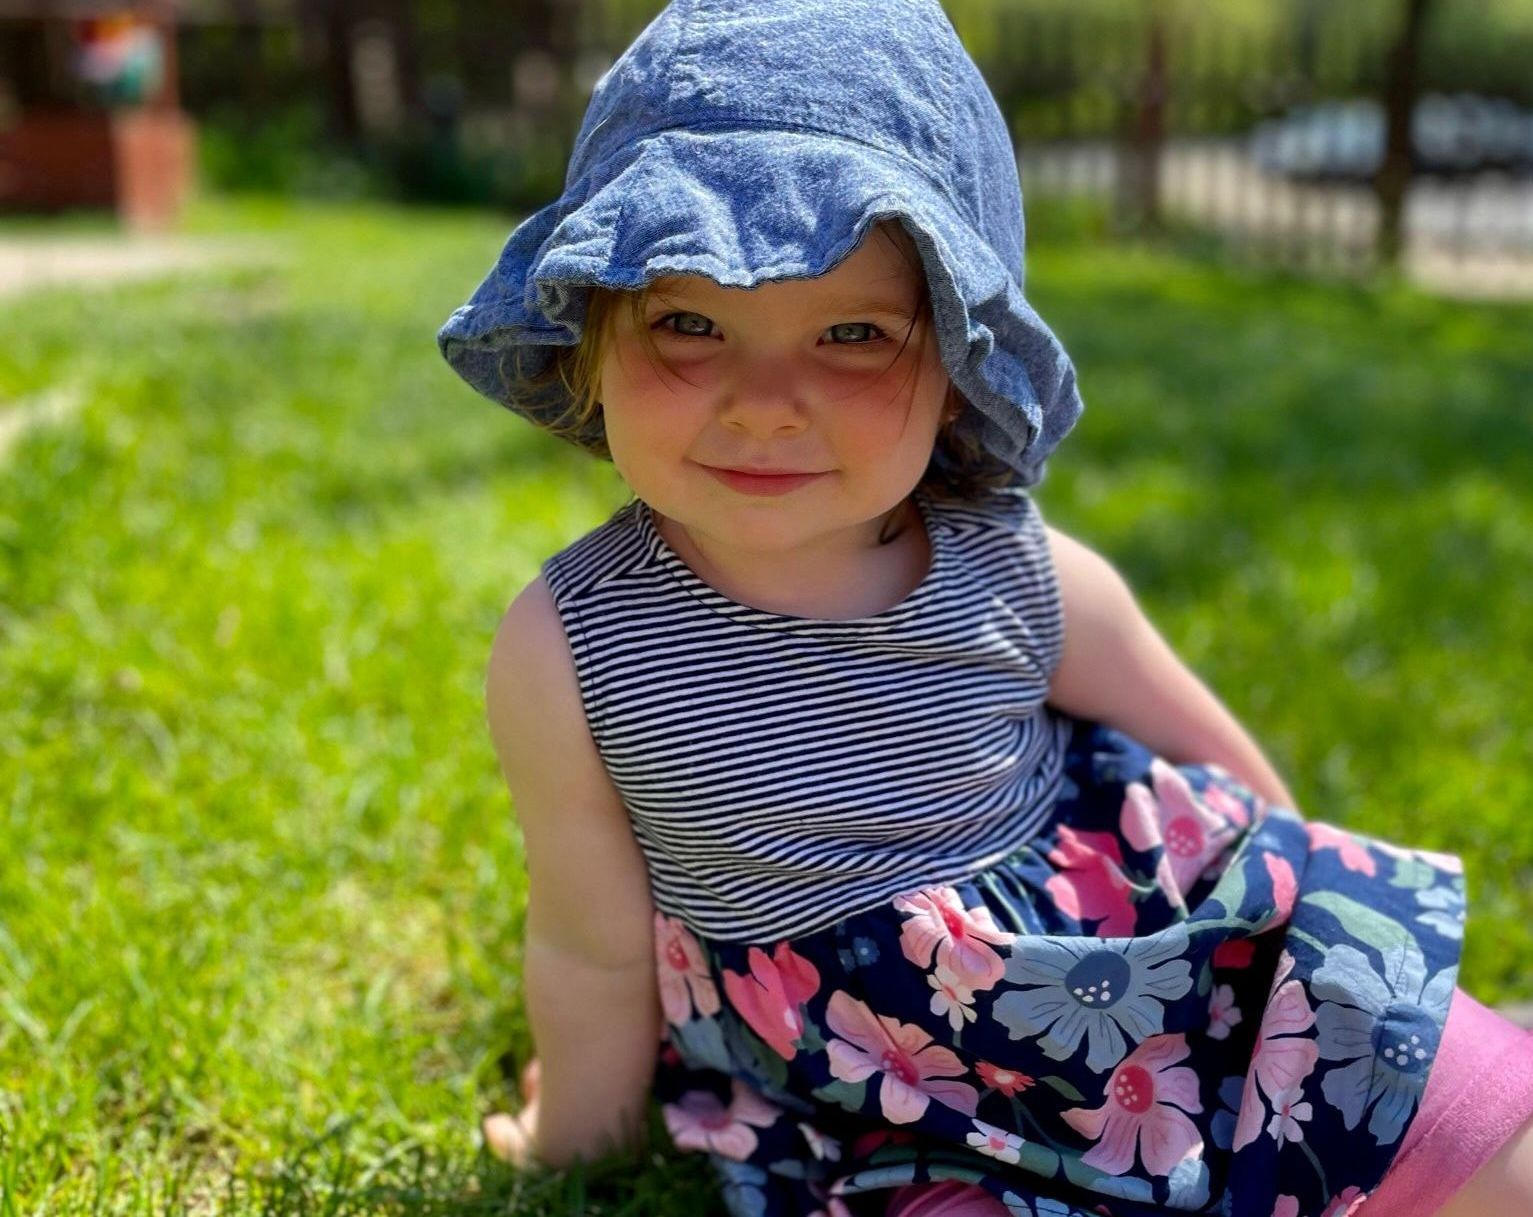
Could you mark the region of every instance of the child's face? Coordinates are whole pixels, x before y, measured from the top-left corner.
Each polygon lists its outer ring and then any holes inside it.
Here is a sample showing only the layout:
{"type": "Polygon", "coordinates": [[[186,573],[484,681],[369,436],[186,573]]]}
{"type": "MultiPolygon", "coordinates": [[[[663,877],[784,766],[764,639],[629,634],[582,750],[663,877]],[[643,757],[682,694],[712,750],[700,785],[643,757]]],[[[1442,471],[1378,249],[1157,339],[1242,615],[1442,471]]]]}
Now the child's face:
{"type": "Polygon", "coordinates": [[[876,231],[830,272],[816,279],[770,281],[755,289],[724,288],[701,276],[676,276],[658,281],[643,315],[662,360],[652,360],[627,309],[617,309],[602,365],[600,392],[607,440],[617,469],[637,496],[690,530],[743,549],[782,550],[862,529],[900,503],[921,479],[933,449],[949,385],[928,320],[919,320],[904,343],[925,289],[920,273],[889,237],[876,231]],[[782,481],[742,487],[709,471],[713,468],[811,472],[819,475],[778,494],[782,481]]]}

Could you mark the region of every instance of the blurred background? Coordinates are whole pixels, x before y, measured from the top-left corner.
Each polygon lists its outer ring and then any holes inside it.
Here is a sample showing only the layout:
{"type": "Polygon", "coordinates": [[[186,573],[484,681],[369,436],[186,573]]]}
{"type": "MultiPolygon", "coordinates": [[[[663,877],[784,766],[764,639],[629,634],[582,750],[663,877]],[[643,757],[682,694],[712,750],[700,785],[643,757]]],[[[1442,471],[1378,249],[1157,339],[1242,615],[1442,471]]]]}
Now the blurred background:
{"type": "MultiPolygon", "coordinates": [[[[1533,230],[1533,0],[1214,0],[950,0],[952,20],[991,84],[1018,140],[1028,198],[1067,195],[1109,201],[1115,233],[1191,224],[1227,239],[1243,254],[1355,272],[1404,259],[1421,275],[1466,274],[1527,282],[1533,230]]],[[[152,227],[170,222],[197,166],[208,188],[528,208],[558,192],[565,153],[593,83],[655,10],[651,0],[222,0],[143,0],[0,0],[0,206],[37,209],[115,203],[130,222],[152,227]]]]}
{"type": "MultiPolygon", "coordinates": [[[[483,673],[499,615],[547,556],[602,521],[627,495],[610,467],[532,429],[461,385],[436,353],[435,330],[484,277],[517,219],[555,196],[588,90],[659,5],[618,0],[190,0],[176,5],[0,0],[0,1155],[0,1214],[715,1214],[725,1211],[702,1163],[656,1144],[641,1162],[522,1177],[485,1158],[475,1138],[480,1113],[514,1104],[517,1066],[531,1051],[519,983],[525,884],[518,835],[484,722],[483,673]]],[[[1015,132],[1028,221],[1027,295],[1075,359],[1087,410],[1034,492],[1046,517],[1111,558],[1170,642],[1260,740],[1309,817],[1466,859],[1470,897],[1461,982],[1481,999],[1528,1018],[1533,980],[1533,295],[1533,0],[951,0],[946,6],[1015,132]]],[[[1421,903],[1424,932],[1452,932],[1456,911],[1421,903]]]]}

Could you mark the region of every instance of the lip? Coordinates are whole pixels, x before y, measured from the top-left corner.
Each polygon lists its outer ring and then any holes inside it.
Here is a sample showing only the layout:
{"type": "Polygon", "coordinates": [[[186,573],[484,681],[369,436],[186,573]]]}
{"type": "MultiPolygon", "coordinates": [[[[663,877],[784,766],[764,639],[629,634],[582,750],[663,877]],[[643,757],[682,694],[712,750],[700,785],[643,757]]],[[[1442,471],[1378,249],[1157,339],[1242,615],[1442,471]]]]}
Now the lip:
{"type": "Polygon", "coordinates": [[[778,495],[788,493],[825,476],[824,472],[752,471],[722,468],[704,465],[700,466],[731,489],[744,493],[756,495],[778,495]]]}

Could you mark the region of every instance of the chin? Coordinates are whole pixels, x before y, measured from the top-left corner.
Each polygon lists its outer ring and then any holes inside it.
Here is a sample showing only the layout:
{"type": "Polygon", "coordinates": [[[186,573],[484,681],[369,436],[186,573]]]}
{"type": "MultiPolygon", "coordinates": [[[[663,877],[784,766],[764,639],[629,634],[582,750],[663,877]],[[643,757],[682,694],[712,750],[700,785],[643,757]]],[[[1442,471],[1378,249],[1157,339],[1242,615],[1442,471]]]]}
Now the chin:
{"type": "Polygon", "coordinates": [[[691,531],[705,533],[730,546],[762,552],[790,551],[802,545],[820,530],[815,526],[824,522],[822,513],[805,511],[802,507],[786,509],[779,503],[769,507],[747,502],[739,504],[722,504],[704,508],[688,516],[679,515],[675,517],[691,531]]]}

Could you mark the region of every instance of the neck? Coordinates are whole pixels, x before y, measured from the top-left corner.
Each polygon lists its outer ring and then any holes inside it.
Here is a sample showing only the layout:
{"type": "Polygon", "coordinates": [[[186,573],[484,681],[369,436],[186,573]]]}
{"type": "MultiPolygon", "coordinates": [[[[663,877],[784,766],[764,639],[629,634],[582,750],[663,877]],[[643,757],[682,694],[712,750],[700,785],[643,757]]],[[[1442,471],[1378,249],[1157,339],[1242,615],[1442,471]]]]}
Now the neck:
{"type": "Polygon", "coordinates": [[[652,512],[656,527],[666,542],[700,579],[729,599],[766,612],[823,620],[850,620],[872,615],[898,605],[923,581],[931,563],[931,548],[918,507],[908,498],[890,512],[864,524],[791,551],[750,552],[730,548],[705,535],[692,533],[674,520],[652,512]]]}

